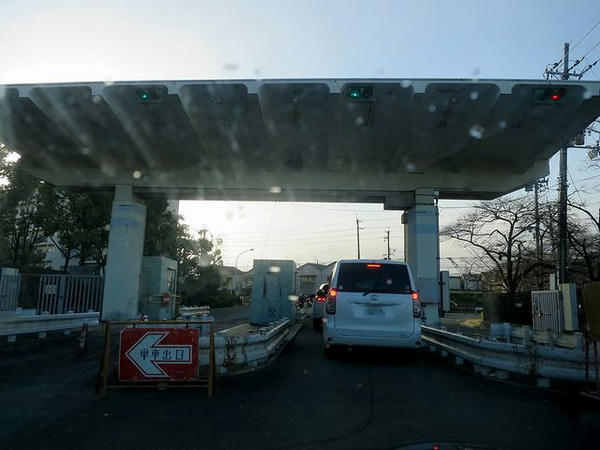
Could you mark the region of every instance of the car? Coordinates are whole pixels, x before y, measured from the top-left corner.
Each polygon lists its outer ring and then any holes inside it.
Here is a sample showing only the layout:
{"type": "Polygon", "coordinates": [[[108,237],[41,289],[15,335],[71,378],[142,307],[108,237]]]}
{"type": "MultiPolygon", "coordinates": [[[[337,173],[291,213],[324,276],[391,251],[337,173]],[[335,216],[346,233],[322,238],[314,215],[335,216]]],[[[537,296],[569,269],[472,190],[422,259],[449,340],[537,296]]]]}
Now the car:
{"type": "Polygon", "coordinates": [[[313,326],[313,330],[317,331],[322,328],[322,320],[324,315],[325,305],[326,296],[329,290],[329,284],[322,284],[318,289],[314,297],[312,308],[313,326]]]}
{"type": "Polygon", "coordinates": [[[326,297],[323,324],[323,350],[326,356],[331,356],[336,348],[343,346],[357,346],[390,347],[416,349],[421,345],[422,308],[409,266],[403,262],[387,260],[357,260],[340,260],[334,268],[330,287],[326,297]]]}

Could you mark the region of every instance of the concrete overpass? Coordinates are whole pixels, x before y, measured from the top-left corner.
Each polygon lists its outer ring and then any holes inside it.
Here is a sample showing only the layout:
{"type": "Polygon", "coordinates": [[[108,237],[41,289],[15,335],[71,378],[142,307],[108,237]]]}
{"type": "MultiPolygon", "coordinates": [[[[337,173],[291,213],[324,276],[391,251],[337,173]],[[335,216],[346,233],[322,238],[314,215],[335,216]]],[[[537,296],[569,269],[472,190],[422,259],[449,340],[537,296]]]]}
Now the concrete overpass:
{"type": "Polygon", "coordinates": [[[154,81],[150,82],[80,83],[0,86],[0,141],[21,154],[26,168],[39,177],[56,185],[78,189],[116,188],[111,223],[103,316],[111,319],[132,317],[136,312],[145,220],[144,197],[158,195],[184,199],[323,201],[384,203],[386,209],[405,210],[405,256],[417,278],[429,321],[437,321],[439,257],[437,199],[490,199],[519,188],[548,174],[548,158],[600,115],[600,82],[493,80],[310,79],[305,80],[154,81]]]}

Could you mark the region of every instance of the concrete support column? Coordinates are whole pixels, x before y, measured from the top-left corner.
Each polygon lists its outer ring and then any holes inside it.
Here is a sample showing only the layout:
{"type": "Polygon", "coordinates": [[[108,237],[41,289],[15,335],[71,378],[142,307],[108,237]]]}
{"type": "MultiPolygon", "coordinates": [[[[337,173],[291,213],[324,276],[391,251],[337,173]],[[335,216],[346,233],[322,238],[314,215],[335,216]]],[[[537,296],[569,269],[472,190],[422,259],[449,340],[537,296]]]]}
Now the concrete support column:
{"type": "Polygon", "coordinates": [[[146,206],[133,195],[131,185],[116,185],[115,190],[115,196],[113,200],[107,258],[102,315],[102,320],[128,320],[137,316],[145,229],[146,213],[146,206]]]}
{"type": "Polygon", "coordinates": [[[413,207],[405,211],[403,216],[405,261],[409,264],[425,311],[426,325],[439,325],[439,313],[440,291],[439,278],[440,274],[439,251],[439,215],[436,200],[437,192],[430,189],[420,189],[415,191],[415,203],[413,207]]]}

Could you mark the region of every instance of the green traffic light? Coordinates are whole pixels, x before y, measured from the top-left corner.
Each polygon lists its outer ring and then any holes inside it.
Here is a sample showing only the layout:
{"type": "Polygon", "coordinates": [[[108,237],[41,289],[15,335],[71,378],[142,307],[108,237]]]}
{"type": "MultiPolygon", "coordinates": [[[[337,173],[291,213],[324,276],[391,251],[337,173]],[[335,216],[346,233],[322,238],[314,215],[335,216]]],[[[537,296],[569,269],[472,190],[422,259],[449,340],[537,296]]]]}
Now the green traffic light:
{"type": "Polygon", "coordinates": [[[358,89],[351,89],[349,95],[352,98],[359,98],[360,96],[360,90],[358,89]]]}
{"type": "Polygon", "coordinates": [[[141,98],[145,100],[146,99],[148,98],[148,93],[142,93],[141,96],[141,98]]]}

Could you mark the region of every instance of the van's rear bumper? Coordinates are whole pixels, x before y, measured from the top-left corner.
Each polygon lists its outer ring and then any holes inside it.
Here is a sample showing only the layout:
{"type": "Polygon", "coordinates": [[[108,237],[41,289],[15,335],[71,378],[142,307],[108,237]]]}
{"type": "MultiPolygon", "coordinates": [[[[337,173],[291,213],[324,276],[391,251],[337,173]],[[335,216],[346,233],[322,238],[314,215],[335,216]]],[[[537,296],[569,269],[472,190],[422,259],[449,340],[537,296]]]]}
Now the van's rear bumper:
{"type": "Polygon", "coordinates": [[[331,316],[326,316],[327,319],[323,327],[323,344],[326,346],[359,346],[382,347],[411,348],[418,348],[422,345],[421,340],[421,329],[420,324],[415,324],[415,330],[411,335],[403,337],[382,337],[355,335],[340,335],[335,329],[335,319],[331,316]]]}

